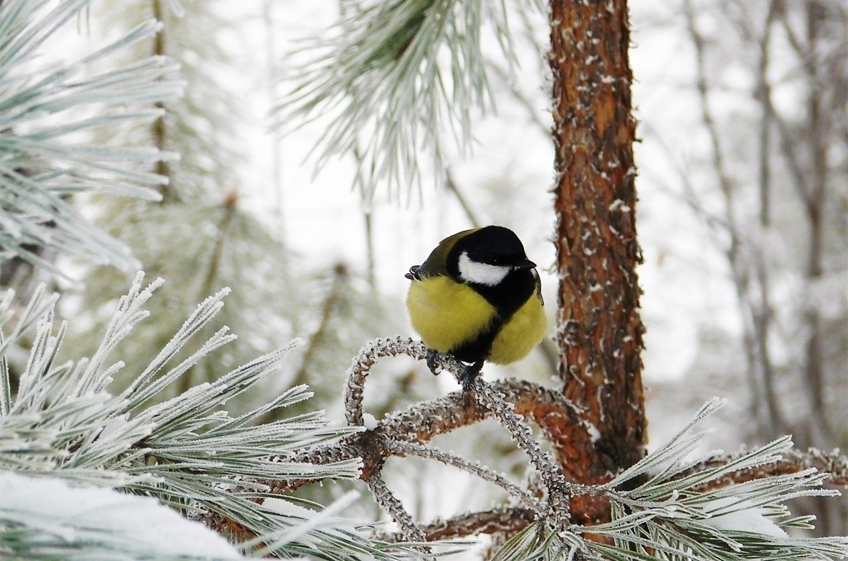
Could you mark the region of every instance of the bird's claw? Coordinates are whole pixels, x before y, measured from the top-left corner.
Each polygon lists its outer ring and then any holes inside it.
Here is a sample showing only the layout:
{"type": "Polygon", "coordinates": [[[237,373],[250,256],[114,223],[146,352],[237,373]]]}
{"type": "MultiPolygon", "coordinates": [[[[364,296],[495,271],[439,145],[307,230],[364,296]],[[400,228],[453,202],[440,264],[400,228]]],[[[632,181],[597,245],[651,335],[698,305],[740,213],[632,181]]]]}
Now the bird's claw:
{"type": "Polygon", "coordinates": [[[438,375],[441,371],[441,366],[436,363],[439,353],[431,349],[428,349],[426,355],[426,363],[429,369],[433,375],[438,375]]]}
{"type": "Polygon", "coordinates": [[[484,363],[483,361],[477,362],[465,365],[465,367],[460,377],[460,384],[461,382],[463,392],[468,392],[473,390],[476,381],[480,373],[484,363]]]}
{"type": "MultiPolygon", "coordinates": [[[[484,361],[480,361],[464,365],[464,369],[459,376],[459,381],[462,387],[463,392],[468,392],[473,390],[476,381],[484,365],[484,361]]],[[[440,353],[432,349],[428,349],[425,356],[425,360],[428,368],[435,375],[439,375],[443,367],[437,362],[440,355],[440,353]]]]}

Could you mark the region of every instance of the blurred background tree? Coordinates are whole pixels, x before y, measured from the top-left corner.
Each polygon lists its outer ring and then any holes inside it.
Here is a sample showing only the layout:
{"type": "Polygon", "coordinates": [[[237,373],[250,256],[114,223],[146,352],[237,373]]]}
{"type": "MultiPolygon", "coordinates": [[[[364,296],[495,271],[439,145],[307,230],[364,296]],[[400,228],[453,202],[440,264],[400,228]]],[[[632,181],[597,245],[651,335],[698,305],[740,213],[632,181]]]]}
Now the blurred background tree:
{"type": "MultiPolygon", "coordinates": [[[[645,184],[653,183],[676,199],[688,223],[702,232],[704,246],[712,255],[701,262],[715,263],[732,295],[724,305],[738,316],[731,325],[718,315],[696,317],[700,339],[687,376],[703,381],[699,391],[665,382],[658,389],[656,400],[686,400],[692,405],[711,393],[745,395],[736,405],[738,415],[750,422],[729,419],[728,436],[741,441],[762,443],[782,434],[792,434],[799,446],[829,449],[848,445],[848,412],[842,404],[848,392],[848,237],[848,96],[848,6],[838,2],[685,2],[645,10],[643,37],[655,32],[673,37],[681,50],[656,64],[655,69],[688,67],[681,83],[679,74],[657,69],[642,75],[645,184]],[[653,122],[647,117],[658,102],[668,114],[653,122]],[[653,82],[663,93],[650,93],[646,82],[664,72],[668,78],[653,82]]],[[[820,532],[843,534],[848,530],[848,502],[844,500],[805,505],[820,518],[820,532]]],[[[657,248],[663,260],[682,257],[669,240],[657,248]]]]}

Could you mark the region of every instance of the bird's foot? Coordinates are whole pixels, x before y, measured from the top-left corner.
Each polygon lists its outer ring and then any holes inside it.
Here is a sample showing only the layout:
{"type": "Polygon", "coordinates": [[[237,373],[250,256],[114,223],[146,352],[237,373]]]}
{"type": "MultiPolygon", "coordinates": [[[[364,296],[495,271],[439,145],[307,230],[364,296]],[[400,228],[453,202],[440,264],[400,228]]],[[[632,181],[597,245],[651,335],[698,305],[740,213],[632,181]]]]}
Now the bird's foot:
{"type": "Polygon", "coordinates": [[[438,358],[439,354],[436,350],[428,349],[426,353],[426,363],[429,369],[434,375],[438,375],[441,371],[441,367],[436,363],[436,359],[438,358]]]}
{"type": "Polygon", "coordinates": [[[479,361],[477,362],[465,365],[465,369],[460,376],[460,382],[462,386],[463,392],[468,392],[472,390],[485,362],[483,361],[479,361]]]}

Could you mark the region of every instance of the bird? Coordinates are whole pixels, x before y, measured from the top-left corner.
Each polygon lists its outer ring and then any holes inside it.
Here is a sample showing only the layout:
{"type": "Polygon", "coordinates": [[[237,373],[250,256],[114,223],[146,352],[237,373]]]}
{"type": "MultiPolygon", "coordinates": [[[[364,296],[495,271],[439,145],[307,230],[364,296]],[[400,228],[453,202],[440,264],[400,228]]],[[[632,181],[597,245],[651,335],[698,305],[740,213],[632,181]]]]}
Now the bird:
{"type": "Polygon", "coordinates": [[[434,374],[438,373],[435,360],[439,353],[450,355],[466,365],[459,378],[465,392],[472,388],[485,362],[508,364],[524,358],[544,337],[547,325],[543,307],[540,278],[535,263],[528,259],[523,245],[514,231],[502,226],[491,225],[461,231],[442,240],[422,264],[411,267],[405,277],[411,281],[407,295],[406,304],[412,326],[428,349],[427,365],[434,374]]]}

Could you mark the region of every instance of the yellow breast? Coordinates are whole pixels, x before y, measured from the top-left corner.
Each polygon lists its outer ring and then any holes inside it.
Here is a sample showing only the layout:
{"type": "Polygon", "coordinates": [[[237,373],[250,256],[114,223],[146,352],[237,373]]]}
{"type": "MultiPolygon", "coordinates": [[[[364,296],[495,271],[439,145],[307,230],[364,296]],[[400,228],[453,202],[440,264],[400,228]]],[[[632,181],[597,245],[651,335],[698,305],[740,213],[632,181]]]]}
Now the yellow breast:
{"type": "MultiPolygon", "coordinates": [[[[441,353],[445,353],[475,339],[487,329],[496,314],[496,309],[470,287],[453,281],[447,277],[439,276],[411,282],[406,302],[413,328],[418,332],[426,346],[441,353]]],[[[499,364],[508,364],[524,358],[542,339],[546,332],[547,324],[541,299],[534,294],[517,310],[501,328],[493,341],[488,361],[499,364]]]]}
{"type": "Polygon", "coordinates": [[[537,296],[533,295],[513,315],[503,326],[493,342],[488,361],[499,364],[508,364],[524,358],[534,347],[540,343],[546,333],[547,323],[542,302],[537,296]]]}
{"type": "Polygon", "coordinates": [[[443,276],[420,279],[411,283],[406,302],[413,328],[418,332],[426,346],[441,353],[445,353],[476,337],[484,331],[496,314],[495,308],[468,286],[457,283],[443,276]]]}

